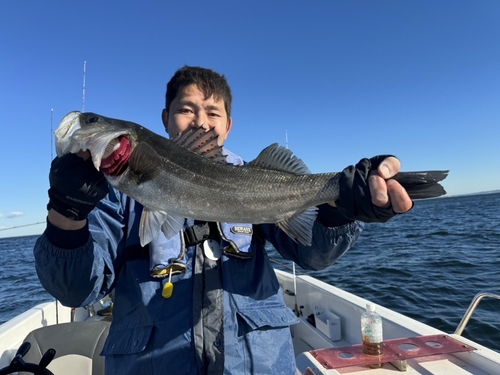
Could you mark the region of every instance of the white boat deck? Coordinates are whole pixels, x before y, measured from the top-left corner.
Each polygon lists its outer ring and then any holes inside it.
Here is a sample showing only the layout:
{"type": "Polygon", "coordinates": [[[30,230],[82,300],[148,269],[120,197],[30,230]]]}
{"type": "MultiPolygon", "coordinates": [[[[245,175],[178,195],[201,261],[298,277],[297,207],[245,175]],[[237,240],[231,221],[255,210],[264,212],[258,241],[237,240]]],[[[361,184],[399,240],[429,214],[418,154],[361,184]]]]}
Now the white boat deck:
{"type": "MultiPolygon", "coordinates": [[[[379,305],[376,310],[383,317],[384,344],[396,339],[437,335],[450,337],[463,345],[473,347],[473,351],[442,353],[397,361],[383,363],[381,368],[372,369],[364,365],[352,365],[355,350],[361,343],[360,315],[365,311],[366,300],[308,276],[298,276],[294,282],[292,274],[276,270],[278,278],[284,292],[285,303],[293,310],[298,307],[300,323],[291,327],[291,331],[297,360],[298,373],[310,375],[356,374],[371,375],[395,374],[399,373],[428,375],[432,374],[445,375],[485,374],[500,375],[500,353],[485,347],[458,335],[448,334],[379,305]],[[346,366],[330,367],[332,358],[336,361],[346,361],[346,366]],[[336,348],[343,348],[340,357],[330,357],[336,348]],[[296,296],[293,294],[296,283],[296,296]]],[[[23,340],[32,330],[45,326],[71,321],[72,310],[54,302],[48,302],[35,307],[0,326],[0,368],[7,366],[11,361],[23,340]]],[[[96,316],[90,317],[86,309],[75,309],[74,314],[74,321],[102,319],[96,316]]],[[[98,305],[96,311],[104,306],[98,305]]],[[[404,348],[409,351],[414,348],[404,348]]]]}
{"type": "MultiPolygon", "coordinates": [[[[308,351],[315,349],[348,347],[361,344],[360,316],[365,310],[366,300],[357,296],[308,276],[296,276],[296,297],[285,293],[285,301],[292,310],[296,304],[301,314],[300,323],[292,327],[292,334],[296,351],[298,370],[304,374],[362,374],[366,375],[403,373],[408,374],[450,374],[454,375],[471,374],[485,374],[500,375],[500,353],[487,348],[458,335],[448,334],[379,305],[377,311],[383,319],[384,340],[396,339],[420,336],[445,335],[476,349],[470,352],[434,355],[406,360],[406,370],[402,371],[389,363],[384,363],[382,368],[372,369],[366,366],[353,366],[334,369],[326,368],[308,351]],[[316,327],[307,319],[312,313],[316,327]]],[[[283,290],[294,291],[294,282],[291,274],[277,270],[277,274],[283,290]]],[[[344,354],[349,357],[349,353],[344,354]]]]}

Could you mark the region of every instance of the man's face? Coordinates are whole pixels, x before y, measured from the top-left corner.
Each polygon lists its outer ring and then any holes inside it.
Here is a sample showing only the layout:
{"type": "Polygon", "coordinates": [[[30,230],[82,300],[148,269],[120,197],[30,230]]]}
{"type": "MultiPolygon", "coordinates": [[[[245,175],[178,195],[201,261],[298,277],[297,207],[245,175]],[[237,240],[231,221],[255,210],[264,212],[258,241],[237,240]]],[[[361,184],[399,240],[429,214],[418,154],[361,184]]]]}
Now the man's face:
{"type": "Polygon", "coordinates": [[[192,127],[198,127],[202,126],[208,130],[213,128],[215,133],[219,135],[219,144],[222,144],[227,138],[232,126],[232,119],[227,116],[223,100],[215,101],[212,95],[206,100],[202,91],[200,91],[196,85],[192,84],[181,88],[170,105],[169,112],[165,108],[162,113],[162,119],[166,130],[170,137],[172,138],[192,127]]]}

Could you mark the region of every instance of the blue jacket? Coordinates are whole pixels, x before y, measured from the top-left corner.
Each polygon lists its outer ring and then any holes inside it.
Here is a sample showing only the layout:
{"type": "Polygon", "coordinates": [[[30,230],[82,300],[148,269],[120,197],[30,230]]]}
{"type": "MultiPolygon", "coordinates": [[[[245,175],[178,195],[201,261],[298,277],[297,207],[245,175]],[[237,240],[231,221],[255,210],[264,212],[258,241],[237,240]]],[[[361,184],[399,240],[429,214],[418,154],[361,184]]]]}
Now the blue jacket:
{"type": "MultiPolygon", "coordinates": [[[[297,322],[295,315],[284,303],[278,282],[265,250],[263,241],[255,235],[249,238],[250,259],[245,259],[224,255],[217,261],[206,259],[201,244],[184,249],[185,271],[172,277],[174,288],[172,296],[166,300],[161,294],[163,286],[168,280],[151,277],[148,257],[135,256],[139,243],[138,228],[143,206],[117,190],[110,189],[110,193],[89,216],[87,227],[79,231],[63,231],[49,224],[35,245],[34,252],[39,279],[48,292],[67,306],[87,306],[101,299],[114,289],[115,293],[112,325],[102,354],[106,356],[106,374],[296,374],[296,368],[289,327],[297,322]]],[[[361,232],[362,224],[357,222],[331,227],[335,209],[326,205],[321,207],[314,227],[313,244],[310,248],[296,243],[274,225],[259,225],[261,237],[273,245],[282,256],[307,270],[320,270],[332,264],[352,246],[361,232]]]]}

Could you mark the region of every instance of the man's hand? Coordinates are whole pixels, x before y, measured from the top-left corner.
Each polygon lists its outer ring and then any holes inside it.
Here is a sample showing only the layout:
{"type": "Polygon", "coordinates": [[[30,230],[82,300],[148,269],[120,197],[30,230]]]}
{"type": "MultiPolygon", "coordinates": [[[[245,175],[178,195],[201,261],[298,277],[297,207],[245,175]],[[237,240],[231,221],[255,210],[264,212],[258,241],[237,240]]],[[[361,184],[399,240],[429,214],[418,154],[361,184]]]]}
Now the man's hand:
{"type": "Polygon", "coordinates": [[[109,189],[107,181],[102,172],[97,171],[92,163],[92,158],[84,158],[89,155],[79,154],[80,156],[73,154],[67,154],[53,159],[49,175],[50,188],[48,192],[49,198],[48,208],[49,210],[49,220],[54,224],[52,219],[59,221],[62,217],[72,220],[85,222],[87,216],[101,199],[108,193],[109,189]],[[57,212],[60,215],[56,215],[53,211],[57,212]]]}
{"type": "Polygon", "coordinates": [[[413,207],[413,203],[406,191],[397,181],[389,179],[400,171],[401,165],[399,160],[395,157],[389,156],[382,161],[376,170],[371,171],[368,178],[368,182],[371,195],[371,200],[374,205],[381,208],[388,208],[392,207],[393,211],[398,214],[407,212],[413,207]]]}
{"type": "Polygon", "coordinates": [[[365,222],[385,222],[397,214],[403,213],[408,211],[413,207],[413,203],[406,191],[398,182],[390,178],[399,172],[401,166],[399,160],[393,156],[387,155],[383,155],[368,159],[363,159],[355,166],[349,166],[342,172],[339,180],[340,188],[340,194],[338,199],[334,202],[330,202],[330,205],[337,207],[342,214],[347,218],[351,220],[357,220],[365,222]]]}

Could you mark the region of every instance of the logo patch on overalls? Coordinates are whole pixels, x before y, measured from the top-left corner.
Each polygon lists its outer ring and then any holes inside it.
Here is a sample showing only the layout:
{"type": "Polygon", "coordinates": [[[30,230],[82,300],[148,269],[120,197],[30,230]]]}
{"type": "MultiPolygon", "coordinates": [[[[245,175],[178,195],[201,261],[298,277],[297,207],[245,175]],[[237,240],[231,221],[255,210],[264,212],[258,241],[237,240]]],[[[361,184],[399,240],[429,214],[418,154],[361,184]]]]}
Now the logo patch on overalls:
{"type": "Polygon", "coordinates": [[[252,227],[242,226],[234,226],[229,230],[234,234],[238,234],[253,235],[253,231],[252,227]]]}

